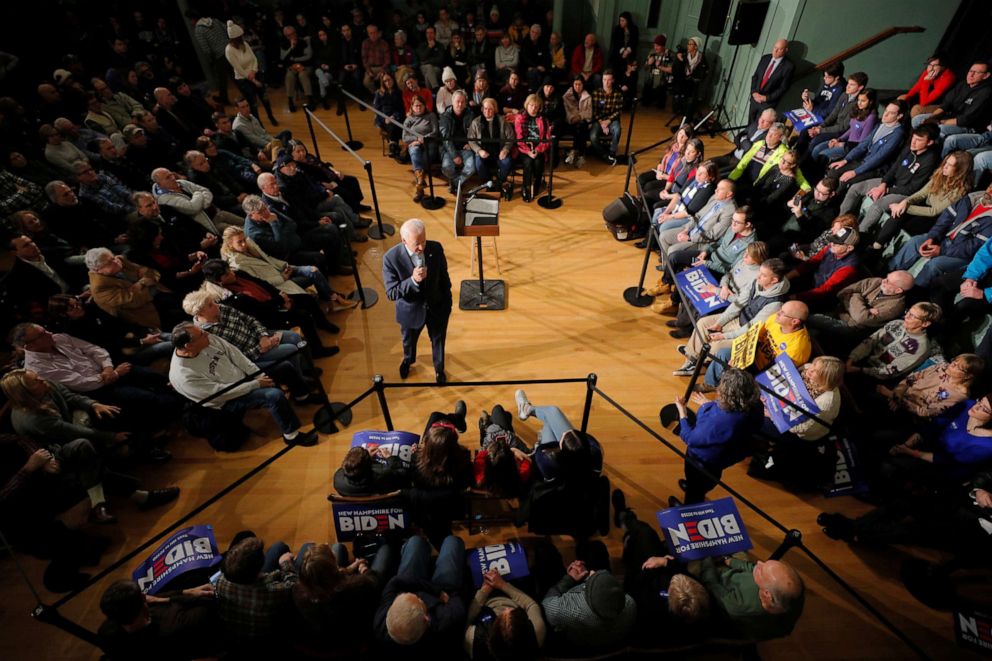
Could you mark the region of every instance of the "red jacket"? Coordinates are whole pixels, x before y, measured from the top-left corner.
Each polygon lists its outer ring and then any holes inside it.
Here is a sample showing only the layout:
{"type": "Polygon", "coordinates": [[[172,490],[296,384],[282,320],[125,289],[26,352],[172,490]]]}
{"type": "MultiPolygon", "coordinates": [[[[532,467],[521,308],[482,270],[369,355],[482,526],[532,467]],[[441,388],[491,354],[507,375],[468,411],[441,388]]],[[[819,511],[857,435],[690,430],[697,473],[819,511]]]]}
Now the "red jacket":
{"type": "MultiPolygon", "coordinates": [[[[583,44],[579,44],[573,51],[570,64],[572,77],[582,73],[585,62],[585,49],[583,44]]],[[[602,51],[598,44],[593,48],[592,67],[592,73],[597,74],[603,72],[604,62],[604,57],[602,51]]]]}
{"type": "Polygon", "coordinates": [[[550,148],[550,142],[546,142],[550,137],[550,127],[543,116],[536,116],[536,120],[540,138],[544,141],[538,143],[532,147],[532,143],[526,141],[526,137],[525,133],[527,120],[529,116],[526,111],[517,114],[514,120],[515,132],[517,140],[516,145],[519,152],[526,155],[538,154],[542,154],[550,148]]]}
{"type": "Polygon", "coordinates": [[[837,292],[856,280],[859,273],[857,255],[853,252],[838,260],[831,254],[829,242],[823,249],[795,268],[800,277],[812,274],[814,279],[814,288],[795,294],[794,299],[813,305],[835,301],[837,292]]]}
{"type": "Polygon", "coordinates": [[[936,80],[930,81],[925,80],[927,73],[926,68],[921,74],[914,85],[906,93],[906,100],[909,104],[914,96],[919,96],[919,104],[924,106],[937,104],[942,96],[954,85],[955,79],[955,74],[947,67],[936,80]]]}

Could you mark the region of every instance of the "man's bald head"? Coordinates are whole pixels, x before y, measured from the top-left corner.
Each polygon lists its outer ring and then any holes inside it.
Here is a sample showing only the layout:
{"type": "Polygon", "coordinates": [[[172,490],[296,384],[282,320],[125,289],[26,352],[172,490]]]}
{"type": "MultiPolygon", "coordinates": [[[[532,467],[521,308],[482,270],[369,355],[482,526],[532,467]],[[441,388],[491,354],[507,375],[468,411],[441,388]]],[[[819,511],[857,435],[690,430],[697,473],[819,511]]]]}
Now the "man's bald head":
{"type": "Polygon", "coordinates": [[[278,182],[276,178],[273,174],[267,172],[260,174],[257,178],[257,186],[263,193],[274,196],[279,196],[278,182]]]}
{"type": "Polygon", "coordinates": [[[759,598],[765,611],[775,614],[787,612],[797,600],[801,599],[804,593],[804,584],[798,573],[789,565],[781,561],[770,560],[763,562],[758,562],[755,566],[752,573],[755,583],[759,590],[759,598]]]}
{"type": "Polygon", "coordinates": [[[782,310],[784,314],[803,323],[808,318],[809,310],[806,303],[799,301],[788,301],[783,305],[782,310]]]}
{"type": "Polygon", "coordinates": [[[390,638],[397,644],[406,646],[415,644],[421,639],[427,629],[429,621],[426,605],[415,593],[402,593],[395,598],[387,613],[386,620],[386,628],[390,638]]]}
{"type": "Polygon", "coordinates": [[[784,56],[788,50],[788,46],[789,42],[785,39],[778,39],[774,44],[772,50],[772,54],[773,58],[780,58],[784,56]]]}

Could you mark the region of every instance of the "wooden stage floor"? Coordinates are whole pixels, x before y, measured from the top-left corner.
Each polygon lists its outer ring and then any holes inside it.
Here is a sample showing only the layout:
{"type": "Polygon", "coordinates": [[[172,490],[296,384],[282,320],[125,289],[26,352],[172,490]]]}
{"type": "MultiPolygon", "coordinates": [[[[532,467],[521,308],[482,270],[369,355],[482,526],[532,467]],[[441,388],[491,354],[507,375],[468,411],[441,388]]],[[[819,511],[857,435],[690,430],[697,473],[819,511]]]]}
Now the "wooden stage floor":
{"type": "MultiPolygon", "coordinates": [[[[564,205],[553,212],[515,198],[502,206],[499,248],[502,276],[496,276],[492,248],[485,248],[486,275],[505,279],[509,291],[506,311],[454,312],[448,325],[448,380],[467,381],[598,376],[600,388],[654,430],[661,431],[656,412],[684,387],[684,380],[669,375],[682,362],[660,316],[625,304],[621,292],[637,282],[643,252],[613,239],[605,229],[600,211],[623,191],[625,167],[609,167],[590,156],[584,170],[557,170],[554,189],[564,205]]],[[[192,521],[213,524],[222,548],[237,530],[252,529],[269,541],[284,540],[294,548],[307,541],[334,541],[327,492],[354,430],[385,428],[374,395],[355,408],[353,425],[336,435],[323,436],[317,448],[295,448],[192,521]]],[[[851,498],[828,500],[816,495],[796,495],[746,477],[743,464],[726,471],[724,479],[786,527],[802,530],[807,546],[934,658],[962,657],[954,642],[950,614],[929,610],[910,597],[897,578],[903,552],[855,550],[824,537],[814,520],[822,509],[861,513],[867,507],[851,498]]],[[[180,437],[169,446],[176,458],[169,464],[142,471],[150,486],[178,484],[184,489],[177,504],[142,515],[127,501],[114,504],[121,523],[100,530],[114,538],[113,550],[103,557],[107,565],[283,447],[275,428],[263,414],[252,414],[247,421],[258,432],[238,454],[217,454],[203,441],[180,437]]],[[[759,645],[761,655],[767,659],[908,658],[914,654],[861,607],[804,554],[793,550],[787,557],[801,573],[807,585],[806,611],[792,637],[759,645]]],[[[361,280],[381,296],[375,307],[338,314],[340,355],[320,361],[325,385],[334,400],[349,400],[367,390],[374,374],[396,382],[402,349],[392,307],[382,289],[381,260],[383,252],[398,241],[398,233],[385,241],[358,245],[361,280]]],[[[605,447],[606,474],[642,518],[650,520],[676,490],[682,460],[597,396],[589,427],[605,447]]],[[[383,220],[397,227],[409,217],[421,217],[428,226],[428,236],[444,243],[457,300],[458,282],[469,277],[470,240],[453,237],[453,202],[442,181],[436,189],[449,203],[434,213],[413,204],[411,170],[383,156],[370,114],[351,111],[354,136],[366,143],[360,154],[372,162],[383,220]]],[[[0,554],[0,657],[7,659],[98,659],[93,648],[28,616],[35,603],[7,554],[0,554]]],[[[482,408],[513,405],[513,387],[486,386],[389,390],[388,396],[395,427],[419,432],[431,410],[448,408],[459,397],[467,401],[470,421],[464,444],[475,446],[474,422],[482,408]]],[[[95,631],[100,622],[99,595],[110,580],[128,576],[136,561],[72,600],[61,612],[95,631]]],[[[576,424],[581,418],[585,384],[529,387],[531,401],[559,405],[576,424]]],[[[639,113],[631,146],[633,150],[671,135],[663,124],[669,115],[652,110],[639,113]]],[[[742,506],[757,556],[767,556],[783,538],[780,530],[742,506]]],[[[360,177],[369,196],[361,165],[318,129],[321,154],[342,170],[360,177]]],[[[426,337],[409,380],[433,383],[426,337]]],[[[19,557],[46,604],[58,598],[41,588],[42,561],[19,557]]],[[[303,139],[308,135],[302,111],[289,115],[279,102],[282,126],[303,139]]],[[[528,538],[526,531],[497,528],[468,540],[469,547],[491,539],[528,538]]],[[[317,115],[332,129],[344,135],[344,119],[321,109],[317,115]]],[[[705,139],[708,153],[719,155],[729,148],[725,139],[705,139]]],[[[537,429],[534,421],[517,424],[524,439],[533,443],[537,429]]],[[[614,529],[606,540],[615,559],[619,557],[620,532],[614,529]]],[[[338,278],[336,289],[353,290],[351,279],[338,278]]],[[[657,153],[642,156],[644,167],[652,167],[657,153]]],[[[662,430],[663,435],[681,448],[679,440],[662,430]]]]}

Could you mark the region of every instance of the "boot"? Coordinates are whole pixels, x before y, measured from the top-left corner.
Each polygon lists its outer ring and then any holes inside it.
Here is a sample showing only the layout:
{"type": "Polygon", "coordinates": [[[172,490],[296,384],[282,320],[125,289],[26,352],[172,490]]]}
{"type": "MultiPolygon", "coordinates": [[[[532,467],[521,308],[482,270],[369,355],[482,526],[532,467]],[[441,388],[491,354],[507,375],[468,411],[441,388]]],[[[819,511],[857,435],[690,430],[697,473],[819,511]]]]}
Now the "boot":
{"type": "Polygon", "coordinates": [[[322,105],[325,110],[329,110],[331,106],[331,103],[329,95],[325,93],[321,98],[322,105]]]}
{"type": "Polygon", "coordinates": [[[674,303],[669,300],[668,301],[662,300],[656,300],[656,302],[652,304],[651,309],[654,312],[661,315],[674,315],[678,309],[678,304],[674,303]]]}
{"type": "Polygon", "coordinates": [[[653,296],[665,295],[671,293],[672,289],[671,285],[665,282],[661,279],[653,286],[645,288],[642,295],[653,296]]]}
{"type": "Polygon", "coordinates": [[[379,130],[380,136],[383,140],[387,141],[391,141],[390,135],[388,130],[384,127],[380,127],[379,130]]]}
{"type": "Polygon", "coordinates": [[[297,107],[293,98],[288,98],[288,106],[289,112],[294,113],[297,111],[297,107]]]}
{"type": "Polygon", "coordinates": [[[414,174],[416,178],[415,193],[413,200],[416,203],[420,203],[424,198],[424,192],[426,184],[425,175],[423,170],[415,170],[414,174]]]}
{"type": "Polygon", "coordinates": [[[345,99],[342,94],[338,99],[337,104],[336,115],[339,116],[343,115],[345,111],[345,99]]]}
{"type": "Polygon", "coordinates": [[[271,126],[278,126],[279,123],[274,116],[271,104],[268,100],[264,100],[262,103],[264,109],[265,109],[269,122],[271,126]]]}

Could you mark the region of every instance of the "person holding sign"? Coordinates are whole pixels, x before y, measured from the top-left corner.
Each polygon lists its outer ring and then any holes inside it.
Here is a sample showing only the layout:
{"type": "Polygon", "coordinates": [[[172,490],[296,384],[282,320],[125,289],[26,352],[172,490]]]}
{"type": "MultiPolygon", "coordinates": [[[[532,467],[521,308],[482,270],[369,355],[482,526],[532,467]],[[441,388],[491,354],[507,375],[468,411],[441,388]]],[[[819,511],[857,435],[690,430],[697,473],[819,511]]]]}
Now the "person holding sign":
{"type": "Polygon", "coordinates": [[[564,480],[575,479],[584,480],[594,474],[601,473],[603,464],[603,449],[593,437],[574,428],[561,409],[555,406],[535,406],[531,404],[523,390],[517,390],[515,396],[518,407],[518,417],[524,421],[533,415],[543,422],[534,456],[535,463],[544,480],[549,482],[560,478],[564,480]]]}
{"type": "Polygon", "coordinates": [[[753,365],[756,370],[761,371],[769,367],[778,355],[784,353],[788,355],[796,365],[803,365],[808,361],[812,351],[812,343],[805,322],[809,314],[809,310],[805,303],[798,301],[787,301],[773,316],[769,316],[757,332],[757,339],[752,356],[739,355],[738,347],[744,344],[739,342],[746,336],[741,336],[734,344],[734,348],[722,348],[713,355],[720,360],[713,360],[707,370],[703,384],[697,384],[696,389],[701,392],[712,392],[716,387],[724,370],[724,364],[732,363],[746,367],[753,365]]]}
{"type": "MultiPolygon", "coordinates": [[[[811,419],[807,419],[793,426],[787,432],[779,432],[773,423],[766,408],[764,421],[760,432],[760,436],[771,440],[764,453],[756,453],[750,464],[749,475],[766,479],[780,479],[801,488],[809,489],[821,485],[835,465],[836,457],[832,442],[825,441],[830,429],[811,419]]],[[[832,423],[839,415],[841,403],[841,389],[844,372],[844,363],[836,357],[819,356],[807,365],[799,367],[799,372],[806,389],[820,411],[815,416],[827,424],[832,423]]],[[[787,415],[796,411],[783,404],[787,415]]],[[[766,393],[762,397],[773,398],[772,394],[766,393]]]]}
{"type": "Polygon", "coordinates": [[[692,401],[700,405],[694,424],[688,420],[685,397],[677,396],[674,402],[679,414],[679,435],[686,444],[685,478],[678,483],[685,490],[684,504],[704,502],[707,493],[717,484],[724,469],[740,461],[750,454],[751,438],[761,427],[763,418],[758,389],[753,377],[743,370],[732,368],[723,372],[718,389],[718,400],[708,401],[699,393],[693,393],[692,401]]]}
{"type": "Polygon", "coordinates": [[[333,482],[335,491],[344,496],[368,496],[387,493],[408,486],[410,482],[409,473],[398,456],[392,455],[387,447],[377,447],[370,452],[364,446],[351,447],[346,454],[341,467],[334,473],[333,482]]]}
{"type": "Polygon", "coordinates": [[[483,583],[469,606],[467,615],[468,625],[463,643],[465,651],[471,659],[488,659],[524,661],[537,658],[539,649],[543,646],[546,634],[546,628],[540,605],[528,595],[505,580],[497,569],[491,569],[483,574],[483,583]],[[502,592],[502,595],[493,595],[493,592],[502,592]]]}

